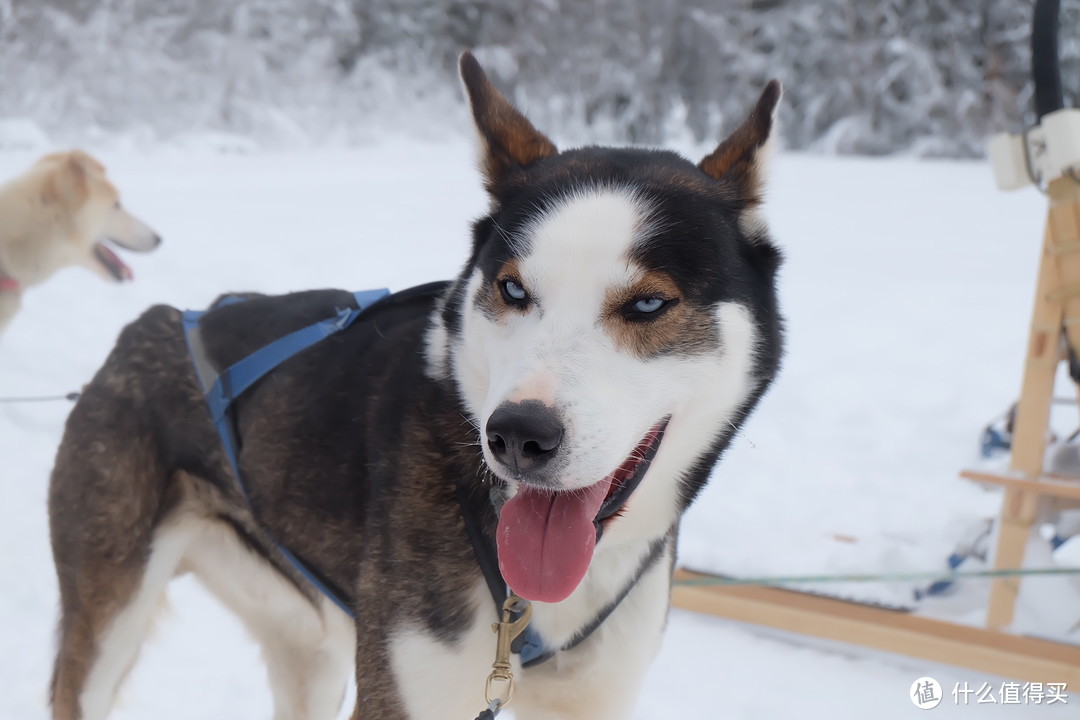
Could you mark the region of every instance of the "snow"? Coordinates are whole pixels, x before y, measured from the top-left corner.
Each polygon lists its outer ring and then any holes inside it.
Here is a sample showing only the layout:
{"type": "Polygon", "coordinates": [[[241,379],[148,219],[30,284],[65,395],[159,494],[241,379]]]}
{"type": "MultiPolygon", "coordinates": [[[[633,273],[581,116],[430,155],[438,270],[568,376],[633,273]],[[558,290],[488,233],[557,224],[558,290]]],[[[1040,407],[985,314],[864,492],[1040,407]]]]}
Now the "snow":
{"type": "MultiPolygon", "coordinates": [[[[109,0],[0,0],[0,66],[11,68],[0,85],[0,115],[40,120],[50,137],[79,141],[134,135],[153,143],[193,130],[237,133],[277,147],[319,146],[390,128],[437,133],[447,117],[465,117],[453,62],[463,48],[478,49],[494,80],[542,126],[558,126],[562,133],[599,140],[657,142],[672,132],[703,139],[735,126],[771,77],[783,80],[786,98],[781,110],[791,147],[829,152],[981,157],[987,133],[1019,129],[1031,121],[1030,25],[1032,3],[1009,0],[952,0],[947,4],[910,0],[854,5],[852,0],[703,2],[687,0],[642,3],[505,0],[379,0],[157,0],[151,3],[109,0]]],[[[1060,51],[1067,105],[1080,61],[1080,43],[1067,31],[1061,33],[1060,51]]],[[[1061,28],[1076,28],[1080,14],[1075,3],[1062,3],[1061,28]]]]}
{"type": "MultiPolygon", "coordinates": [[[[840,160],[790,154],[778,157],[768,210],[775,237],[786,250],[781,292],[790,342],[782,375],[737,439],[683,525],[682,562],[692,567],[746,575],[921,571],[944,568],[945,557],[996,512],[999,496],[958,480],[956,472],[976,457],[978,430],[1012,401],[1018,390],[1045,203],[1037,193],[1000,194],[984,163],[840,160]]],[[[125,286],[109,286],[83,270],[71,269],[26,295],[24,309],[0,341],[0,396],[61,394],[80,388],[102,363],[120,328],[153,302],[202,309],[222,290],[287,291],[314,287],[399,288],[455,274],[466,254],[469,221],[486,207],[468,143],[390,139],[352,150],[266,153],[224,136],[146,152],[119,148],[101,154],[129,209],[164,235],[164,245],[151,255],[124,254],[137,279],[125,286]]],[[[956,683],[1002,682],[972,671],[779,633],[675,610],[662,651],[644,688],[634,720],[808,718],[893,720],[920,712],[906,698],[916,677],[933,675],[949,693],[956,683]]],[[[0,638],[0,718],[44,719],[57,606],[45,508],[49,468],[70,405],[55,403],[0,405],[0,638]]],[[[170,605],[124,691],[115,719],[270,717],[270,701],[257,649],[234,620],[188,578],[172,585],[170,605]]],[[[1025,580],[1017,626],[1063,638],[1080,617],[1076,579],[1025,580]]],[[[966,582],[954,596],[922,606],[926,614],[979,623],[987,583],[966,582]]],[[[911,583],[832,587],[829,592],[910,604],[911,583]]],[[[986,717],[1065,717],[1059,705],[986,709],[986,717]]],[[[1076,555],[1072,546],[1051,558],[1049,545],[1034,537],[1031,565],[1062,563],[1076,555]]],[[[16,174],[35,158],[31,152],[0,153],[0,178],[16,174]]],[[[936,716],[958,717],[983,712],[945,698],[936,716]]]]}

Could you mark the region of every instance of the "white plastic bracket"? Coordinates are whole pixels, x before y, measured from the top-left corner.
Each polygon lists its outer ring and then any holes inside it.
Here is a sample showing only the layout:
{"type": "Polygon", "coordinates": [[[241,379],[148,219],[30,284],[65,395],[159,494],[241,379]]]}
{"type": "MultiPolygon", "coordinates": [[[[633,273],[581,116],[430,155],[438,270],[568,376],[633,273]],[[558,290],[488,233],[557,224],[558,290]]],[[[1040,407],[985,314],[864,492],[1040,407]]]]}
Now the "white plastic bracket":
{"type": "Polygon", "coordinates": [[[1020,135],[1004,133],[993,136],[989,142],[988,151],[997,186],[1000,190],[1013,190],[1036,184],[1041,187],[1058,178],[1072,174],[1075,169],[1080,169],[1080,109],[1067,108],[1045,115],[1041,124],[1020,135]]]}

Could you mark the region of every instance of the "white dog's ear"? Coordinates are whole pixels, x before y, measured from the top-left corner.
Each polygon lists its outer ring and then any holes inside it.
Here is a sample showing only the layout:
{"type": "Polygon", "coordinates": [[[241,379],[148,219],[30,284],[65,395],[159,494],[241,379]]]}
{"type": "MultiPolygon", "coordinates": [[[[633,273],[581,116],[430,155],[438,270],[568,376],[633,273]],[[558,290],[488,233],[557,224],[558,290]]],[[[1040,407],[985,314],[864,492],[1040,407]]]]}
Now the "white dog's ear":
{"type": "Polygon", "coordinates": [[[716,150],[701,160],[698,167],[708,175],[716,179],[732,183],[741,200],[750,205],[761,203],[765,168],[769,154],[777,110],[782,94],[782,87],[779,81],[774,79],[766,85],[752,112],[732,134],[720,143],[716,150]]]}
{"type": "Polygon", "coordinates": [[[477,60],[468,50],[460,56],[459,66],[461,78],[465,88],[481,143],[480,152],[481,168],[485,178],[485,186],[492,195],[499,196],[499,191],[514,173],[540,160],[557,154],[557,147],[544,135],[492,85],[477,60]]]}
{"type": "MultiPolygon", "coordinates": [[[[86,163],[85,159],[90,157],[83,153],[76,151],[57,156],[42,187],[42,200],[47,204],[60,204],[66,207],[76,207],[84,202],[89,193],[89,175],[95,169],[86,163]]],[[[90,161],[97,165],[91,157],[90,161]]]]}

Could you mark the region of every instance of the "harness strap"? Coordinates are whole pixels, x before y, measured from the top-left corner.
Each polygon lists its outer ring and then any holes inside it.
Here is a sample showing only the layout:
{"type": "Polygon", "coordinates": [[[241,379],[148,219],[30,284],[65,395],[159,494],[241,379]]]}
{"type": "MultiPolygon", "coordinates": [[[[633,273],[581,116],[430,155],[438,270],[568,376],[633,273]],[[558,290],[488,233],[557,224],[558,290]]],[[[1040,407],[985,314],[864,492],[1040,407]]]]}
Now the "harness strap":
{"type": "MultiPolygon", "coordinates": [[[[484,577],[496,606],[497,615],[501,615],[506,600],[511,594],[498,566],[497,551],[487,534],[483,530],[479,518],[470,508],[470,493],[464,485],[457,485],[457,496],[467,535],[474,550],[474,555],[484,577]]],[[[553,656],[554,652],[548,648],[536,629],[530,623],[511,644],[511,651],[519,656],[524,667],[542,662],[553,656]]]]}
{"type": "Polygon", "coordinates": [[[568,651],[578,646],[600,627],[629,595],[641,579],[655,564],[660,558],[667,540],[666,536],[655,540],[651,544],[648,552],[641,562],[634,576],[613,600],[599,612],[595,618],[580,629],[575,634],[569,641],[560,648],[561,651],[568,651]]]}
{"type": "MultiPolygon", "coordinates": [[[[200,330],[200,320],[206,313],[202,311],[184,311],[182,319],[189,350],[215,426],[220,436],[240,492],[254,516],[254,509],[240,471],[237,455],[237,440],[230,410],[234,401],[261,378],[293,356],[348,327],[369,307],[390,294],[386,288],[353,293],[356,308],[338,309],[336,315],[295,331],[264,346],[219,373],[215,373],[205,349],[200,330]]],[[[278,552],[307,580],[350,617],[356,619],[352,609],[321,579],[287,548],[275,539],[271,538],[278,552]]],[[[243,298],[233,296],[219,301],[218,306],[242,302],[243,298]]]]}
{"type": "Polygon", "coordinates": [[[295,331],[272,342],[235,363],[219,375],[213,386],[205,390],[215,422],[223,417],[231,402],[265,375],[299,352],[348,327],[368,306],[389,294],[387,289],[354,292],[357,308],[338,310],[336,315],[295,331]]]}

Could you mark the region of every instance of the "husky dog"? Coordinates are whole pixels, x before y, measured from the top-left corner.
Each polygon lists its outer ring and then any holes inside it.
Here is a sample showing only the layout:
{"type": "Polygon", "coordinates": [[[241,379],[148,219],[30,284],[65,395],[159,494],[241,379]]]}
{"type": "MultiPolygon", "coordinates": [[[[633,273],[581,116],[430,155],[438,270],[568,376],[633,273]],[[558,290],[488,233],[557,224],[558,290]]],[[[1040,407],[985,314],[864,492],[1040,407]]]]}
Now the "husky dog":
{"type": "MultiPolygon", "coordinates": [[[[697,166],[670,152],[589,147],[561,152],[495,89],[471,54],[462,55],[460,69],[480,140],[480,159],[491,208],[474,226],[472,252],[455,281],[392,295],[369,308],[347,329],[295,355],[243,394],[232,416],[242,485],[233,472],[204,400],[176,309],[156,306],[128,327],[70,415],[51,482],[49,510],[62,609],[51,702],[56,720],[104,719],[170,578],[191,571],[242,620],[264,648],[277,720],[334,718],[355,661],[356,718],[379,720],[471,720],[485,707],[484,684],[495,655],[497,612],[477,546],[489,542],[506,585],[533,606],[530,628],[554,654],[550,660],[524,669],[515,655],[514,715],[521,720],[627,718],[665,627],[679,519],[778,370],[782,334],[774,280],[780,259],[761,215],[764,164],[781,87],[770,82],[749,117],[697,166]],[[311,571],[301,573],[281,548],[311,571]]],[[[202,316],[200,355],[223,369],[277,338],[351,305],[351,293],[313,291],[223,305],[202,316]]]]}
{"type": "Polygon", "coordinates": [[[121,206],[118,191],[106,177],[104,166],[82,150],[46,155],[36,162],[26,173],[0,186],[0,334],[20,308],[23,290],[45,281],[61,268],[73,265],[85,266],[110,281],[120,282],[132,279],[133,273],[109,247],[110,242],[126,249],[142,252],[150,251],[160,245],[160,236],[121,206]]]}

